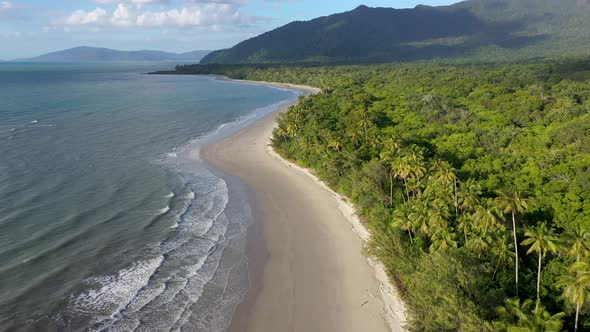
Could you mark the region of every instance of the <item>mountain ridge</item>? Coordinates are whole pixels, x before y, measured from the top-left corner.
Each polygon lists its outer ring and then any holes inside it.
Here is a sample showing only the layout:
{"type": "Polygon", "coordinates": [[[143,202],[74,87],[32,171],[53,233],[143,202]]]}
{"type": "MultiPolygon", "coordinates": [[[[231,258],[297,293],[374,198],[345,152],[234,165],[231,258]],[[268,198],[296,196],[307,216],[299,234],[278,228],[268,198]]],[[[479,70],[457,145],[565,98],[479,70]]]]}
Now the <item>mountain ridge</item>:
{"type": "Polygon", "coordinates": [[[242,42],[229,49],[215,51],[203,58],[202,64],[217,63],[226,64],[294,62],[379,62],[425,60],[441,58],[517,59],[560,55],[565,47],[567,55],[590,55],[586,46],[590,41],[590,0],[469,0],[446,6],[435,7],[422,5],[409,9],[373,8],[362,5],[350,11],[317,18],[307,21],[296,21],[242,42]]]}
{"type": "Polygon", "coordinates": [[[105,62],[128,61],[143,61],[147,62],[154,61],[199,61],[211,51],[194,51],[182,53],[172,53],[163,51],[155,50],[124,51],[106,48],[84,46],[80,46],[64,50],[53,52],[27,59],[26,61],[37,62],[105,62]]]}

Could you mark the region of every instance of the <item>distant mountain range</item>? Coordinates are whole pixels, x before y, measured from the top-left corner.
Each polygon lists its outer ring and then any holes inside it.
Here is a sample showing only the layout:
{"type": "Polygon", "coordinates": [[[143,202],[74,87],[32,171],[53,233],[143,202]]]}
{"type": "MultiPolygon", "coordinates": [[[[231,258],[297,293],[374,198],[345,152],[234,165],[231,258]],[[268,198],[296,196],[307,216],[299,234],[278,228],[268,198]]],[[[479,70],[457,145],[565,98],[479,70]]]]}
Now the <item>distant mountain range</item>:
{"type": "Polygon", "coordinates": [[[303,22],[294,22],[238,44],[230,49],[215,51],[204,58],[201,63],[267,63],[290,62],[370,62],[403,61],[440,58],[444,59],[455,58],[490,60],[509,60],[529,58],[590,55],[590,0],[471,0],[443,7],[418,6],[412,9],[372,8],[361,6],[351,11],[303,22]]]}
{"type": "Polygon", "coordinates": [[[106,62],[129,61],[154,61],[199,61],[211,51],[196,51],[178,54],[161,51],[148,50],[134,51],[122,51],[105,48],[99,48],[83,46],[46,54],[26,60],[28,61],[41,62],[106,62]]]}

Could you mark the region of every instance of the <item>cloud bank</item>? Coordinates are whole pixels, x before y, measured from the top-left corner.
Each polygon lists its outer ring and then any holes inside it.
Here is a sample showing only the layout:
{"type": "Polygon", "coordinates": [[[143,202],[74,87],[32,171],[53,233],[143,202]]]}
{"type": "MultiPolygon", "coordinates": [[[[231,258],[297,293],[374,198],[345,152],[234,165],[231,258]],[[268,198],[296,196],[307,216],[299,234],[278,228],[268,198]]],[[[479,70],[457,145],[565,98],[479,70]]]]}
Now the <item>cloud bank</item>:
{"type": "MultiPolygon", "coordinates": [[[[186,3],[184,7],[179,8],[154,10],[150,9],[145,9],[144,5],[157,3],[161,4],[167,2],[166,0],[129,0],[125,2],[119,2],[111,13],[99,6],[92,10],[76,10],[59,22],[67,27],[78,26],[85,26],[94,28],[107,27],[132,27],[155,28],[179,28],[202,27],[213,27],[225,25],[247,25],[257,21],[254,17],[242,15],[235,4],[235,0],[233,4],[226,1],[218,1],[203,3],[196,1],[186,3]]],[[[114,0],[95,0],[99,3],[109,3],[114,0]]]]}

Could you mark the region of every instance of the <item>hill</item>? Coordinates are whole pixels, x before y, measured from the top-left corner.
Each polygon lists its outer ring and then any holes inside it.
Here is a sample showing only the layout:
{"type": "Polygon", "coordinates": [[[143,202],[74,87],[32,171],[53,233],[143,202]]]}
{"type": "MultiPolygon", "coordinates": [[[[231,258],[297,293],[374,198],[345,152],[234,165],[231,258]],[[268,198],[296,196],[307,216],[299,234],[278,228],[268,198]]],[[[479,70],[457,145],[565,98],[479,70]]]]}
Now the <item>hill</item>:
{"type": "Polygon", "coordinates": [[[43,62],[104,62],[127,61],[199,61],[211,51],[195,51],[179,54],[160,51],[147,50],[135,51],[122,51],[105,48],[98,48],[82,46],[39,56],[34,58],[28,59],[28,61],[43,62]]]}
{"type": "Polygon", "coordinates": [[[412,9],[372,8],[361,6],[351,11],[303,22],[297,21],[240,43],[229,49],[212,52],[202,60],[202,64],[215,63],[330,62],[367,62],[404,61],[443,58],[503,59],[508,60],[528,58],[590,55],[590,50],[586,47],[590,42],[590,0],[469,0],[449,6],[433,7],[420,5],[412,9]]]}

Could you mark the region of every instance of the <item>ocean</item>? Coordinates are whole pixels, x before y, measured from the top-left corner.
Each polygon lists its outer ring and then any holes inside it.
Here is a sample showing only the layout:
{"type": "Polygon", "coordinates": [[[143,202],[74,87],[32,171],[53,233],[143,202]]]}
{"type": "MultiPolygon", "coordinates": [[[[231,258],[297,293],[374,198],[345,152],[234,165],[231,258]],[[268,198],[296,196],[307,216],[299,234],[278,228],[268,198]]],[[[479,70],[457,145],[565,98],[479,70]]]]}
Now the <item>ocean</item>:
{"type": "Polygon", "coordinates": [[[0,67],[0,331],[221,331],[226,328],[236,305],[243,299],[248,287],[247,258],[245,254],[246,233],[253,220],[251,199],[242,183],[212,169],[201,160],[198,152],[200,147],[235,131],[297,98],[298,92],[258,85],[229,82],[206,76],[160,76],[143,74],[151,71],[170,68],[174,64],[52,64],[2,63],[0,67]]]}

